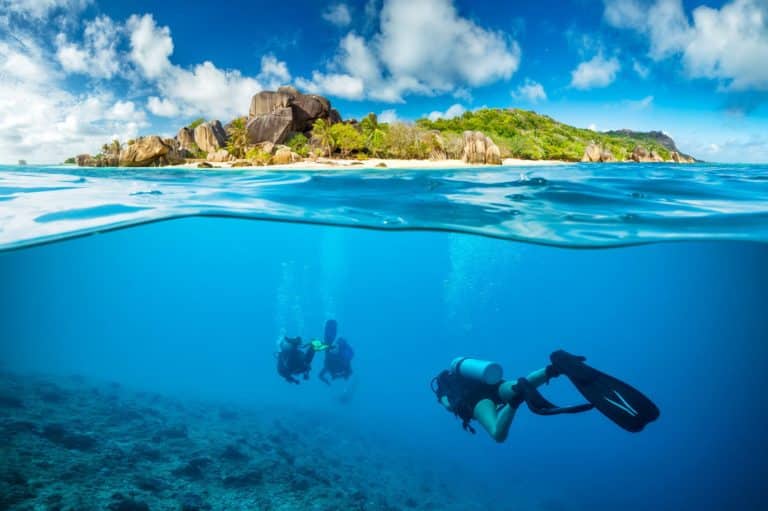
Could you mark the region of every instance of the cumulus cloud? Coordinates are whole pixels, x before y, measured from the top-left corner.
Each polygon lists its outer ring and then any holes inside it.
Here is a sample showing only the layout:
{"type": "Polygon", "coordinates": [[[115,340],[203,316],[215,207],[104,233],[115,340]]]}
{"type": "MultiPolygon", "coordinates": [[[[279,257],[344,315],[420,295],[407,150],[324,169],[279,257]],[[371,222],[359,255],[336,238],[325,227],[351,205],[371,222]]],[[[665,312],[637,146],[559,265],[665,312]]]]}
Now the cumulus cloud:
{"type": "Polygon", "coordinates": [[[472,21],[460,16],[451,0],[384,0],[379,17],[379,31],[368,40],[351,31],[340,42],[338,52],[326,72],[315,71],[310,79],[301,80],[300,85],[336,96],[333,90],[341,90],[348,99],[371,99],[389,102],[401,102],[406,94],[429,95],[454,92],[467,87],[475,87],[510,78],[519,66],[520,50],[518,44],[503,33],[483,28],[472,21]],[[329,85],[336,89],[325,88],[329,85]]]}
{"type": "Polygon", "coordinates": [[[386,109],[381,112],[378,116],[378,121],[382,123],[394,123],[399,121],[399,118],[395,109],[386,109]]]}
{"type": "Polygon", "coordinates": [[[243,114],[253,94],[268,87],[274,88],[289,81],[291,77],[287,65],[272,55],[262,56],[260,74],[256,77],[245,76],[238,70],[220,69],[208,60],[189,69],[173,64],[170,58],[173,52],[174,46],[169,27],[159,27],[151,14],[141,16],[131,16],[126,25],[130,41],[130,58],[148,81],[161,93],[148,99],[147,108],[155,115],[169,117],[180,115],[189,116],[200,115],[210,118],[230,119],[243,114]]]}
{"type": "Polygon", "coordinates": [[[0,154],[5,162],[23,159],[40,162],[60,162],[65,158],[81,152],[94,152],[106,141],[116,138],[124,140],[135,137],[146,124],[145,113],[131,101],[115,101],[111,94],[98,92],[93,93],[73,94],[63,89],[58,74],[50,70],[48,55],[32,43],[27,43],[22,47],[0,42],[0,154]]]}
{"type": "Polygon", "coordinates": [[[543,101],[547,100],[547,96],[544,87],[539,83],[526,78],[526,81],[511,93],[515,99],[527,101],[531,103],[535,103],[539,101],[543,101]]]}
{"type": "Polygon", "coordinates": [[[598,54],[589,61],[581,62],[571,74],[572,75],[571,86],[575,88],[583,90],[606,87],[613,83],[620,68],[619,60],[615,57],[606,60],[602,54],[598,54]]]}
{"type": "Polygon", "coordinates": [[[651,106],[654,100],[654,96],[650,95],[638,100],[627,100],[625,103],[631,108],[635,110],[642,110],[646,109],[651,106]]]}
{"type": "Polygon", "coordinates": [[[285,62],[279,60],[273,55],[264,55],[261,60],[261,71],[258,78],[270,84],[268,88],[276,88],[281,85],[289,83],[291,79],[291,75],[285,62]]]}
{"type": "Polygon", "coordinates": [[[119,63],[116,49],[119,36],[119,28],[108,16],[101,16],[85,23],[82,44],[70,42],[64,33],[59,33],[56,38],[57,56],[59,63],[66,72],[86,74],[95,78],[112,78],[119,70],[119,63]]]}
{"type": "Polygon", "coordinates": [[[439,119],[452,119],[456,117],[460,116],[466,112],[466,109],[460,104],[454,104],[448,108],[445,112],[433,111],[427,115],[427,118],[432,121],[435,121],[439,119]]]}
{"type": "Polygon", "coordinates": [[[645,79],[650,75],[650,69],[637,60],[633,60],[633,69],[640,78],[645,79]]]}
{"type": "Polygon", "coordinates": [[[649,56],[656,61],[680,55],[684,71],[690,78],[706,78],[721,81],[724,89],[741,91],[746,90],[768,90],[768,32],[768,3],[763,0],[731,0],[718,9],[702,5],[693,9],[690,20],[686,14],[681,0],[605,0],[604,17],[607,23],[615,27],[632,30],[645,36],[649,43],[649,56]]]}
{"type": "Polygon", "coordinates": [[[4,12],[10,14],[39,20],[45,18],[54,12],[65,12],[71,14],[82,11],[87,5],[91,3],[90,0],[0,0],[0,12],[4,12]]]}
{"type": "Polygon", "coordinates": [[[130,55],[131,59],[138,67],[146,78],[153,79],[159,77],[171,67],[169,58],[173,51],[174,47],[169,28],[157,26],[153,16],[148,13],[142,16],[133,15],[127,20],[126,27],[129,33],[131,50],[130,55]]]}
{"type": "Polygon", "coordinates": [[[179,107],[172,101],[154,96],[150,96],[147,101],[147,109],[154,115],[162,117],[177,117],[180,113],[179,107]]]}
{"type": "Polygon", "coordinates": [[[351,22],[351,16],[348,8],[346,4],[336,4],[328,7],[322,14],[323,19],[337,26],[342,27],[348,26],[351,22]]]}

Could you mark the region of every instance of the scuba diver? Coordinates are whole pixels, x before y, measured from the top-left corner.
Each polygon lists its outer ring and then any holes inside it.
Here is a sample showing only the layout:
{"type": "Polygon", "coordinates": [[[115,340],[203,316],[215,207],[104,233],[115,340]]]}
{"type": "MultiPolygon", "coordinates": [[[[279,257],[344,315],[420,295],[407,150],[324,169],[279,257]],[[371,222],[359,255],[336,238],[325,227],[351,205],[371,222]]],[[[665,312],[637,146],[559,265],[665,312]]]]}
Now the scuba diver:
{"type": "Polygon", "coordinates": [[[431,385],[439,403],[460,418],[464,429],[474,435],[475,429],[469,424],[473,419],[478,421],[494,440],[502,443],[506,438],[517,408],[524,402],[533,413],[543,415],[572,414],[596,409],[620,427],[631,432],[641,432],[646,425],[660,417],[659,409],[651,400],[635,388],[584,363],[586,358],[558,350],[550,355],[551,364],[516,381],[503,381],[501,366],[497,363],[462,357],[454,359],[449,370],[445,370],[433,379],[431,385]],[[563,407],[556,406],[543,397],[536,388],[561,375],[565,375],[587,401],[587,403],[563,407]]]}
{"type": "Polygon", "coordinates": [[[331,382],[327,379],[326,375],[330,374],[332,379],[342,378],[346,380],[352,375],[351,361],[354,356],[354,351],[351,346],[344,338],[340,337],[336,340],[337,326],[336,320],[327,320],[325,327],[324,341],[329,347],[325,354],[324,366],[318,377],[329,386],[331,382]]]}
{"type": "Polygon", "coordinates": [[[298,384],[301,382],[293,375],[303,375],[303,380],[308,380],[312,361],[316,352],[325,350],[329,347],[318,340],[314,340],[307,344],[302,344],[302,337],[297,337],[291,338],[285,337],[279,343],[279,350],[276,354],[277,360],[277,371],[288,383],[298,384]]]}

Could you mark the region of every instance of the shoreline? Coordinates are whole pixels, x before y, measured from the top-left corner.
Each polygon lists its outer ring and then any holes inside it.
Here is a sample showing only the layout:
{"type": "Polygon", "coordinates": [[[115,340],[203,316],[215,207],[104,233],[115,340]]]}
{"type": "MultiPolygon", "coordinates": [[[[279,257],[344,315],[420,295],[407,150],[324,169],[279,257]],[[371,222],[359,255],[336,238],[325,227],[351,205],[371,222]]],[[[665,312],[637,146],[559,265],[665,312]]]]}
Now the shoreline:
{"type": "Polygon", "coordinates": [[[315,161],[307,160],[299,162],[284,164],[241,166],[232,167],[235,162],[218,162],[204,161],[211,166],[211,169],[197,167],[204,160],[168,166],[170,168],[177,168],[207,170],[220,169],[241,169],[269,171],[274,170],[278,171],[293,170],[299,171],[314,170],[336,170],[359,169],[372,170],[411,169],[416,170],[489,169],[504,167],[519,167],[565,165],[572,165],[577,163],[561,160],[526,160],[510,158],[502,160],[502,165],[482,164],[470,164],[460,160],[418,160],[378,159],[358,160],[327,158],[321,158],[315,161]]]}

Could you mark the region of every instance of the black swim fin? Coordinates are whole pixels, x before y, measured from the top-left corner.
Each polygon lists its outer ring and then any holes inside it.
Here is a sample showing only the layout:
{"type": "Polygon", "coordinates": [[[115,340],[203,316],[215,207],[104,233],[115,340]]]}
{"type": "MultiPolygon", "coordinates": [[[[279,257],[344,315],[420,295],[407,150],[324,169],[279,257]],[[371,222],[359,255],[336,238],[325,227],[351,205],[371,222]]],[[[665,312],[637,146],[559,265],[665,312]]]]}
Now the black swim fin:
{"type": "Polygon", "coordinates": [[[336,320],[331,319],[326,321],[325,325],[324,336],[324,343],[327,345],[331,345],[335,341],[337,333],[337,324],[336,320]]]}
{"type": "Polygon", "coordinates": [[[588,411],[595,407],[590,403],[561,407],[557,406],[550,402],[536,389],[534,385],[525,378],[519,378],[513,388],[519,397],[517,401],[510,404],[516,408],[524,400],[529,408],[533,413],[540,415],[547,415],[570,414],[588,411]]]}
{"type": "Polygon", "coordinates": [[[550,355],[550,359],[557,374],[566,375],[580,393],[599,411],[609,419],[624,429],[631,432],[641,432],[648,423],[656,420],[660,414],[658,407],[645,395],[630,385],[585,364],[584,357],[575,356],[562,350],[557,350],[550,355]]]}

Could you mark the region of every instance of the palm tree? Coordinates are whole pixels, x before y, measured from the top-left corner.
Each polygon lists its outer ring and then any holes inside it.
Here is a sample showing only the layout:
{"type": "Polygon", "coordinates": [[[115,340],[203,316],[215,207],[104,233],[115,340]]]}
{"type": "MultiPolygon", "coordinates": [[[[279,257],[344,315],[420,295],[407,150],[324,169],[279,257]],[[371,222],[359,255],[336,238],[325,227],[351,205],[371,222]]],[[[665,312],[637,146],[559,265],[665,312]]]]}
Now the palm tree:
{"type": "Polygon", "coordinates": [[[319,119],[314,122],[312,132],[312,136],[323,148],[328,156],[332,155],[332,151],[335,144],[331,130],[331,124],[323,119],[319,119]]]}
{"type": "Polygon", "coordinates": [[[243,158],[246,154],[248,143],[248,136],[245,119],[241,117],[233,120],[227,128],[229,136],[226,147],[229,153],[238,158],[243,158]]]}

